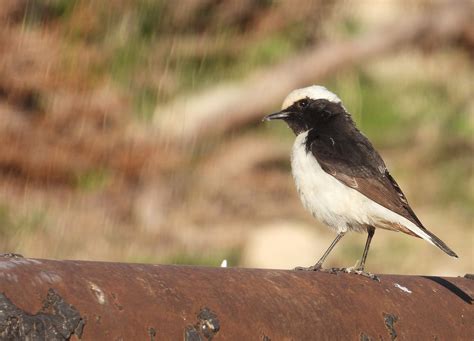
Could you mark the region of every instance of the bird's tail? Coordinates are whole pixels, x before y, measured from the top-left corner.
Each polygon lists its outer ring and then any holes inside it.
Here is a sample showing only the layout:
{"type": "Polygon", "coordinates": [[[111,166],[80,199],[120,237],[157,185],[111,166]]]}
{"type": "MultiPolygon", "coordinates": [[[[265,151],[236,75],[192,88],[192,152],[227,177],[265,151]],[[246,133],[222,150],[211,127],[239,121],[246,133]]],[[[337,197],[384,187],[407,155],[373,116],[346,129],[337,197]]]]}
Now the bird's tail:
{"type": "Polygon", "coordinates": [[[431,242],[438,247],[443,251],[449,255],[453,257],[458,258],[458,255],[452,250],[440,239],[435,235],[429,231],[425,229],[424,230],[423,232],[425,232],[427,236],[428,234],[429,240],[427,240],[431,242]]]}
{"type": "Polygon", "coordinates": [[[421,228],[417,226],[414,229],[411,225],[409,229],[410,230],[411,234],[417,237],[421,238],[438,247],[443,251],[449,255],[453,257],[458,258],[457,254],[452,250],[440,239],[435,235],[426,229],[425,228],[421,228]]]}
{"type": "Polygon", "coordinates": [[[404,231],[404,232],[417,237],[421,238],[438,247],[443,251],[449,255],[453,257],[458,258],[457,254],[452,250],[440,239],[435,235],[422,226],[418,219],[419,225],[415,225],[413,222],[406,220],[404,226],[409,231],[404,231]]]}

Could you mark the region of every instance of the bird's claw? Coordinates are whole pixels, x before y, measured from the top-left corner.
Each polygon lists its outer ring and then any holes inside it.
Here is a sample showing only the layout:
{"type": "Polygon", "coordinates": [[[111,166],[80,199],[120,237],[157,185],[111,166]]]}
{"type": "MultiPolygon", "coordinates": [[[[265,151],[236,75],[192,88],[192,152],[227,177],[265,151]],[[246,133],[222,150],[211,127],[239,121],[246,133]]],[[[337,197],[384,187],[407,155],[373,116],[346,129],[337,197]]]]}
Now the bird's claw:
{"type": "Polygon", "coordinates": [[[370,273],[371,272],[366,272],[362,270],[355,270],[354,273],[355,273],[362,276],[369,278],[378,282],[380,282],[380,281],[379,277],[374,274],[370,273]]]}
{"type": "Polygon", "coordinates": [[[358,275],[366,277],[376,281],[380,282],[380,279],[374,274],[367,272],[360,268],[350,267],[346,268],[335,268],[331,269],[335,272],[353,273],[358,275]]]}
{"type": "Polygon", "coordinates": [[[353,267],[345,268],[322,268],[322,266],[318,264],[308,267],[295,267],[294,270],[297,271],[316,271],[329,273],[333,274],[337,274],[339,272],[348,273],[352,273],[369,278],[376,281],[380,282],[380,279],[375,275],[371,273],[367,272],[366,272],[362,269],[353,267]]]}
{"type": "Polygon", "coordinates": [[[315,271],[328,273],[332,274],[336,274],[338,269],[334,268],[322,268],[322,266],[317,264],[309,267],[295,267],[294,270],[297,271],[315,271]]]}

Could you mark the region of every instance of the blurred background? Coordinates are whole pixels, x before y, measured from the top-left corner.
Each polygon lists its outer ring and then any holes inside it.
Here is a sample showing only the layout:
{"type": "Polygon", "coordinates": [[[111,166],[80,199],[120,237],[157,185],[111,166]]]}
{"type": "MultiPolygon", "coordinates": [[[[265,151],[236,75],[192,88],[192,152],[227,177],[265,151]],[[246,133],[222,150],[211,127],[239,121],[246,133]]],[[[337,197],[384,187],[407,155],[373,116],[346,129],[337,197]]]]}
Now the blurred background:
{"type": "MultiPolygon", "coordinates": [[[[30,257],[157,263],[193,264],[217,266],[226,258],[230,266],[285,268],[313,265],[335,236],[311,217],[299,202],[290,172],[289,156],[294,137],[284,123],[260,123],[263,116],[278,109],[290,89],[320,83],[339,95],[361,129],[375,144],[423,223],[458,253],[461,259],[453,259],[422,240],[399,233],[377,231],[368,259],[367,269],[372,272],[460,275],[474,271],[474,95],[474,26],[472,1],[362,1],[180,0],[182,1],[4,0],[0,9],[0,250],[30,257]]],[[[327,266],[353,266],[360,257],[367,236],[353,233],[342,241],[328,259],[327,266]]]]}

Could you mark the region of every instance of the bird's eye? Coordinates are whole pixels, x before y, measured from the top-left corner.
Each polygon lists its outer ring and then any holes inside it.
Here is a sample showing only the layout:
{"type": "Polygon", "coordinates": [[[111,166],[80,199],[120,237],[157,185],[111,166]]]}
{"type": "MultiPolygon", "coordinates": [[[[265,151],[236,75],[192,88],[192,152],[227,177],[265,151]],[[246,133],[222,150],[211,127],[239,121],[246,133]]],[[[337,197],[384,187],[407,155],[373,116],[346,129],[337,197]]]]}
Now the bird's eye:
{"type": "Polygon", "coordinates": [[[308,105],[309,101],[306,99],[304,99],[298,102],[298,106],[302,109],[303,109],[308,105]]]}

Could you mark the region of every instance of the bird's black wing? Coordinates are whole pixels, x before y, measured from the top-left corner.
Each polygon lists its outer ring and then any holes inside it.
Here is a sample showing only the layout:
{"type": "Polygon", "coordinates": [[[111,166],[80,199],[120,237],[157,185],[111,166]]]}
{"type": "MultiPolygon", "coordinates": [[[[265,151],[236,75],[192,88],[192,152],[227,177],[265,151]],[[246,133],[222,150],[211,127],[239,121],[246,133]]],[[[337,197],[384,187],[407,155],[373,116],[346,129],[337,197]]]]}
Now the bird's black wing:
{"type": "MultiPolygon", "coordinates": [[[[425,231],[425,229],[410,207],[406,198],[398,185],[389,173],[383,160],[366,137],[355,129],[349,134],[335,132],[332,136],[319,133],[313,129],[308,134],[306,142],[307,152],[311,152],[325,172],[333,176],[346,185],[356,190],[365,196],[386,208],[404,217],[425,231]]],[[[402,226],[396,228],[412,235],[416,235],[402,226]]]]}

